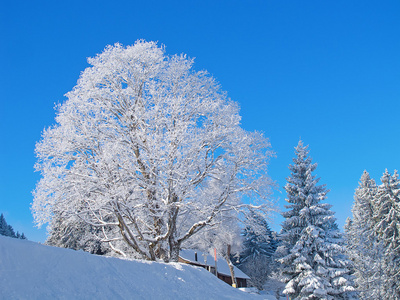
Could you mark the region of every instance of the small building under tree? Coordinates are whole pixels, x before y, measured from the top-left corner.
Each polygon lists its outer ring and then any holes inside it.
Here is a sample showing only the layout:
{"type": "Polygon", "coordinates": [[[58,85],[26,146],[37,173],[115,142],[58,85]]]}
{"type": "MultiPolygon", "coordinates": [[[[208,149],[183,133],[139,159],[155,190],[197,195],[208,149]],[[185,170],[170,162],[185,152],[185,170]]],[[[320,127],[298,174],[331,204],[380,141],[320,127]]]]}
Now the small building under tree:
{"type": "MultiPolygon", "coordinates": [[[[213,274],[217,273],[217,277],[232,286],[232,280],[230,270],[228,264],[224,258],[217,256],[216,265],[214,257],[207,253],[202,252],[197,250],[187,249],[183,249],[180,251],[179,262],[185,263],[204,268],[213,274]],[[215,265],[217,268],[217,272],[215,272],[215,265]]],[[[248,276],[235,266],[234,268],[234,272],[236,279],[238,288],[247,287],[247,281],[251,278],[248,276]]]]}

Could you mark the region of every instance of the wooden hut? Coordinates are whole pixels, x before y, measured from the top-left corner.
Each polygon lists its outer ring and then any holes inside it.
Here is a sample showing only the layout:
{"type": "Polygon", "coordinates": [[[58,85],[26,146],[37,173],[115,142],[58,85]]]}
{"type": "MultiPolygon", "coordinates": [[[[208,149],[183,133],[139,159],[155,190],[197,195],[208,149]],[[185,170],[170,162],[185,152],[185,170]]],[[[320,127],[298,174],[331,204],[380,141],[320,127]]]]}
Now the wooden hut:
{"type": "MultiPolygon", "coordinates": [[[[217,273],[216,276],[223,281],[231,285],[232,285],[232,280],[230,270],[227,261],[223,258],[218,255],[216,263],[214,257],[209,254],[199,251],[191,249],[182,249],[180,252],[179,262],[185,263],[204,268],[213,274],[217,273]],[[215,273],[215,266],[217,271],[215,273]]],[[[234,272],[236,279],[238,288],[247,287],[247,282],[250,278],[246,274],[236,267],[234,265],[234,272]]]]}

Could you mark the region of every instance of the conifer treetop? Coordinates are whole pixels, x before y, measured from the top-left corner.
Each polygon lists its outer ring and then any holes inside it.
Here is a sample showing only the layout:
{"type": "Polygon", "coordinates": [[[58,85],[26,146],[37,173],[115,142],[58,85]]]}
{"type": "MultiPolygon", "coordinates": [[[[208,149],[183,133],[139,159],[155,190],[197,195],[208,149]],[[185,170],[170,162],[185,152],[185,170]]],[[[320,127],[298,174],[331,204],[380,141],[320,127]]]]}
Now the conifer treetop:
{"type": "Polygon", "coordinates": [[[377,234],[384,242],[388,246],[400,252],[400,229],[398,224],[400,224],[400,200],[399,196],[400,192],[400,183],[396,169],[393,175],[390,174],[387,169],[386,169],[381,179],[382,184],[378,187],[374,205],[374,219],[376,223],[375,230],[377,234]]]}
{"type": "Polygon", "coordinates": [[[308,146],[304,146],[302,141],[300,140],[295,150],[296,157],[293,160],[294,164],[289,166],[292,175],[287,178],[287,183],[284,188],[287,193],[287,198],[285,199],[290,205],[285,206],[290,210],[282,214],[287,219],[283,225],[283,229],[289,229],[295,223],[300,224],[305,222],[312,221],[312,225],[323,225],[329,218],[331,223],[335,221],[334,217],[326,218],[328,215],[332,217],[333,213],[329,211],[331,205],[324,203],[320,203],[321,200],[325,200],[328,192],[325,185],[317,185],[320,179],[311,173],[316,170],[317,164],[312,162],[312,160],[309,154],[308,146]],[[322,212],[323,210],[327,215],[318,221],[313,215],[317,215],[322,212]]]}
{"type": "Polygon", "coordinates": [[[349,294],[354,290],[348,276],[349,271],[347,267],[350,263],[344,256],[341,235],[335,222],[334,212],[330,210],[331,205],[320,202],[326,199],[326,194],[330,191],[323,185],[318,185],[319,179],[311,173],[316,170],[317,164],[312,163],[307,146],[300,140],[295,150],[296,156],[293,160],[294,164],[290,165],[291,175],[287,180],[285,187],[287,194],[288,210],[282,214],[285,218],[282,227],[281,239],[283,243],[278,252],[284,254],[279,261],[283,266],[281,273],[286,285],[283,293],[288,295],[293,299],[348,299],[349,294]]]}

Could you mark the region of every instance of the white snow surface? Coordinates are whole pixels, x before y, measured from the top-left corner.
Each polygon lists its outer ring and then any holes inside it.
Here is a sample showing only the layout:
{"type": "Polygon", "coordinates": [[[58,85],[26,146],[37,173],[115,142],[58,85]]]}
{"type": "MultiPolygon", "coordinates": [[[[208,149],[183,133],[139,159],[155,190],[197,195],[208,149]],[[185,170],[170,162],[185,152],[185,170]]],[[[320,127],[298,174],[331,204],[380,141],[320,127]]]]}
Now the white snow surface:
{"type": "Polygon", "coordinates": [[[249,294],[238,289],[234,289],[204,269],[185,264],[152,262],[137,260],[129,261],[116,258],[97,256],[81,251],[52,247],[29,241],[0,236],[0,299],[142,299],[275,299],[267,295],[259,295],[249,294]]]}

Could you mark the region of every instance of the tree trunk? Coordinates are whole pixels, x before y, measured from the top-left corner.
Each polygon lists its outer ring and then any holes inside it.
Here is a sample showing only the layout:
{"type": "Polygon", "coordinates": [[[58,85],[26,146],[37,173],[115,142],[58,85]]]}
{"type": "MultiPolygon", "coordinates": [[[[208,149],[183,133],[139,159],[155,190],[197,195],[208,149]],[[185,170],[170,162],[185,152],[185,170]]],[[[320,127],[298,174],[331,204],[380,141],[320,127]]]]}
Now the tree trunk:
{"type": "Polygon", "coordinates": [[[231,245],[228,245],[227,247],[226,260],[230,270],[232,282],[232,286],[236,288],[237,287],[237,283],[236,278],[234,272],[234,267],[230,259],[231,245]]]}
{"type": "Polygon", "coordinates": [[[175,244],[171,249],[170,247],[169,261],[174,262],[178,262],[179,258],[180,247],[179,244],[175,244]]]}
{"type": "Polygon", "coordinates": [[[171,234],[169,237],[169,261],[174,262],[178,262],[181,243],[174,238],[174,234],[171,234]]]}

